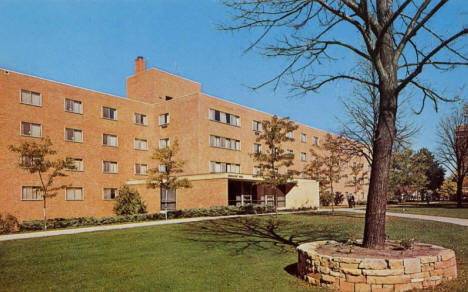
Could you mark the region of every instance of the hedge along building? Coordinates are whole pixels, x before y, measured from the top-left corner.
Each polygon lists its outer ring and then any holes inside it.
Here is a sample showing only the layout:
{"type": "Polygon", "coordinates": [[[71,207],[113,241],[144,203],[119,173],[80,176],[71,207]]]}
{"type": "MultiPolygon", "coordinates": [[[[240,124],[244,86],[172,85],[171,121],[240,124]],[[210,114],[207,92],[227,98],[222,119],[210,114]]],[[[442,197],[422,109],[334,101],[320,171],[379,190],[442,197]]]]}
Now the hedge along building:
{"type": "MultiPolygon", "coordinates": [[[[167,207],[177,209],[246,204],[273,204],[273,191],[255,183],[260,180],[253,175],[256,170],[250,153],[259,147],[256,140],[261,120],[270,119],[271,115],[201,93],[201,84],[152,68],[147,70],[145,60],[139,56],[135,62],[135,74],[127,79],[127,97],[123,98],[6,70],[0,70],[0,128],[2,132],[0,143],[0,213],[10,213],[22,220],[41,218],[42,212],[41,196],[36,189],[40,184],[37,176],[18,168],[18,156],[8,151],[8,145],[29,141],[38,141],[40,137],[49,136],[60,157],[73,157],[78,169],[69,172],[68,176],[57,180],[57,184],[71,185],[48,201],[48,217],[105,216],[112,215],[113,201],[120,185],[125,183],[138,190],[147,204],[149,212],[157,212],[167,207]],[[147,169],[159,166],[151,157],[154,148],[162,147],[177,138],[181,149],[177,159],[186,161],[183,175],[192,181],[193,188],[177,190],[176,194],[162,195],[160,190],[147,189],[145,184],[147,169]]],[[[285,186],[279,189],[279,207],[294,208],[319,206],[319,190],[317,182],[306,178],[297,178],[297,186],[285,186]]],[[[294,168],[301,171],[310,159],[309,149],[325,138],[326,132],[300,124],[294,134],[295,141],[286,143],[286,149],[295,153],[294,168]]],[[[336,189],[344,193],[353,193],[355,189],[341,180],[336,189]]],[[[357,199],[365,199],[366,189],[357,194],[357,199]]]]}

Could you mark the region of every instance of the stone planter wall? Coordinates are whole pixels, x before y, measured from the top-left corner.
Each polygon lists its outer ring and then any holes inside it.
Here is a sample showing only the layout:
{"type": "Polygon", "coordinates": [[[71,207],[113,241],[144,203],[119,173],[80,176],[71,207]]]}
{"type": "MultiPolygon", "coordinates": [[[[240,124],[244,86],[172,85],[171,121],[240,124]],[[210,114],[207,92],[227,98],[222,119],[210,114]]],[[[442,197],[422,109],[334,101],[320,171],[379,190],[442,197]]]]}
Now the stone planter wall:
{"type": "Polygon", "coordinates": [[[423,256],[400,259],[356,258],[345,256],[335,257],[317,254],[316,250],[318,246],[328,243],[335,243],[331,241],[321,241],[303,244],[298,247],[298,275],[303,279],[314,285],[342,291],[360,292],[391,291],[407,291],[415,289],[430,288],[435,286],[444,281],[453,279],[457,277],[457,272],[455,254],[452,250],[437,246],[431,246],[441,251],[434,256],[423,256]]]}

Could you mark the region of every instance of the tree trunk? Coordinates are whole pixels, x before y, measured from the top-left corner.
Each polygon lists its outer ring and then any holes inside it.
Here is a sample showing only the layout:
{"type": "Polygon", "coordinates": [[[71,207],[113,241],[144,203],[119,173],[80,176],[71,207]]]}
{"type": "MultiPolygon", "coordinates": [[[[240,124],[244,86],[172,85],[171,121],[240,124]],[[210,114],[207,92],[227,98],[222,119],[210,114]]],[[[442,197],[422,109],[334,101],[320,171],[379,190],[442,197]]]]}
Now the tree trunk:
{"type": "Polygon", "coordinates": [[[463,182],[464,178],[462,176],[458,175],[457,182],[457,188],[456,195],[457,203],[457,207],[460,208],[462,207],[463,187],[463,182]]]}
{"type": "Polygon", "coordinates": [[[47,225],[46,210],[46,197],[43,197],[43,218],[44,230],[47,230],[47,225]]]}
{"type": "MultiPolygon", "coordinates": [[[[379,113],[378,121],[373,143],[373,158],[371,176],[369,188],[368,201],[366,209],[364,237],[363,244],[365,248],[379,249],[383,249],[386,240],[385,227],[387,197],[389,177],[389,171],[391,163],[393,143],[396,133],[396,126],[395,126],[398,102],[398,94],[397,90],[398,84],[397,71],[398,67],[395,59],[395,53],[393,39],[393,29],[391,25],[384,33],[380,43],[376,43],[376,49],[377,55],[373,56],[373,62],[379,76],[379,92],[380,96],[379,113]]],[[[393,14],[393,0],[384,0],[382,1],[377,1],[377,15],[379,23],[387,23],[391,18],[393,14]]]]}

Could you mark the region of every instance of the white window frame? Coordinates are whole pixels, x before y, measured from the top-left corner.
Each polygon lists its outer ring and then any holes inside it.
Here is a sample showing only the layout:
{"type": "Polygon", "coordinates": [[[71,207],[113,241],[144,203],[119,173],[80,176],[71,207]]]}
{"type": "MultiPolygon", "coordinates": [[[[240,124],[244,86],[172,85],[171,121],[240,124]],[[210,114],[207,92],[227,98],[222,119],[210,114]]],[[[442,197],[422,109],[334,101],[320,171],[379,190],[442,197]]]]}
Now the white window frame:
{"type": "Polygon", "coordinates": [[[294,132],[293,131],[289,131],[286,133],[286,137],[290,139],[294,139],[294,132]]]}
{"type": "Polygon", "coordinates": [[[259,121],[253,120],[252,123],[252,130],[256,132],[261,132],[262,130],[262,123],[259,121]],[[256,125],[258,125],[257,129],[256,126],[256,125]]]}
{"type": "Polygon", "coordinates": [[[69,187],[65,188],[65,201],[84,201],[84,188],[82,187],[69,187]],[[67,193],[69,189],[80,189],[81,191],[81,199],[69,199],[68,197],[68,193],[67,193]]]}
{"type": "Polygon", "coordinates": [[[241,127],[241,121],[240,116],[214,109],[209,109],[208,115],[209,119],[209,120],[237,127],[241,127]],[[219,120],[216,120],[216,112],[219,112],[219,120]],[[227,122],[228,117],[229,115],[229,122],[227,122]]]}
{"type": "Polygon", "coordinates": [[[83,172],[84,170],[84,163],[82,158],[72,158],[74,164],[77,161],[81,161],[80,166],[82,167],[80,168],[68,169],[69,171],[78,172],[83,172]]]}
{"type": "Polygon", "coordinates": [[[25,105],[29,105],[38,107],[42,107],[42,94],[38,92],[33,91],[24,89],[20,89],[19,100],[20,98],[20,103],[25,105]],[[22,96],[23,98],[23,92],[28,93],[29,93],[31,101],[31,103],[25,102],[24,103],[22,96]],[[32,96],[33,94],[37,94],[39,97],[39,104],[34,104],[33,101],[32,96]]]}
{"type": "MultiPolygon", "coordinates": [[[[22,121],[20,123],[20,135],[26,137],[38,138],[42,138],[42,125],[40,124],[30,122],[26,122],[22,121]],[[22,132],[24,132],[23,128],[23,124],[28,124],[36,126],[39,126],[40,135],[39,136],[27,135],[22,132]]],[[[32,134],[32,129],[31,132],[32,134]]]]}
{"type": "Polygon", "coordinates": [[[43,201],[43,196],[41,195],[40,197],[42,198],[38,199],[24,199],[23,195],[24,193],[24,189],[27,188],[32,188],[32,190],[36,189],[40,189],[42,187],[38,186],[26,185],[21,187],[21,192],[20,197],[22,201],[43,201]]]}
{"type": "Polygon", "coordinates": [[[83,105],[82,101],[70,99],[71,98],[64,98],[64,111],[69,113],[82,114],[83,114],[83,105]],[[73,110],[71,111],[67,109],[67,101],[71,101],[73,104],[73,110]],[[74,110],[75,106],[74,108],[75,103],[79,103],[79,110],[78,112],[74,110]]]}
{"type": "Polygon", "coordinates": [[[301,161],[307,161],[307,153],[305,152],[301,152],[301,161]]]}
{"type": "MultiPolygon", "coordinates": [[[[140,150],[147,151],[148,149],[148,143],[147,139],[134,138],[134,149],[136,150],[140,150]],[[141,142],[144,141],[146,146],[145,148],[138,148],[137,145],[137,141],[141,142]]],[[[141,145],[141,143],[138,143],[138,145],[141,145]]]]}
{"type": "Polygon", "coordinates": [[[253,146],[253,153],[261,153],[262,151],[262,145],[257,143],[254,143],[253,146]]]}
{"type": "Polygon", "coordinates": [[[319,137],[315,136],[314,135],[313,145],[318,146],[319,146],[319,137]]]}
{"type": "Polygon", "coordinates": [[[159,142],[159,149],[163,149],[170,146],[170,139],[168,138],[163,138],[165,139],[160,139],[159,142]],[[162,141],[165,141],[165,146],[163,146],[161,145],[162,141]]]}
{"type": "Polygon", "coordinates": [[[134,174],[136,175],[140,175],[147,176],[148,174],[148,165],[144,163],[135,163],[134,166],[134,174]],[[137,171],[137,166],[139,166],[141,171],[141,167],[144,166],[145,168],[145,172],[143,173],[140,172],[139,174],[137,171]]]}
{"type": "Polygon", "coordinates": [[[103,200],[106,201],[113,201],[117,198],[119,194],[118,192],[118,188],[115,188],[109,187],[107,188],[103,188],[102,197],[103,200]],[[106,190],[115,190],[114,194],[114,198],[107,198],[106,200],[105,194],[106,190]]]}
{"type": "Polygon", "coordinates": [[[170,114],[168,113],[163,113],[165,114],[160,114],[159,117],[159,121],[158,119],[159,126],[165,126],[169,124],[170,122],[170,114]]]}
{"type": "Polygon", "coordinates": [[[134,115],[134,124],[143,126],[147,126],[148,124],[148,116],[145,114],[135,112],[134,115]],[[139,115],[142,119],[143,121],[141,124],[140,122],[137,118],[139,115]]]}
{"type": "Polygon", "coordinates": [[[102,106],[101,109],[101,117],[104,119],[116,121],[118,120],[118,113],[117,109],[106,106],[102,106]],[[104,114],[104,109],[108,109],[113,110],[115,114],[114,115],[114,119],[113,119],[109,117],[105,117],[104,114]]]}
{"type": "Polygon", "coordinates": [[[103,133],[102,136],[102,144],[103,146],[114,147],[118,147],[118,136],[113,134],[109,134],[103,133]],[[108,141],[107,139],[105,140],[104,137],[115,137],[115,145],[107,144],[103,143],[106,141],[107,143],[108,141]]]}
{"type": "Polygon", "coordinates": [[[102,162],[102,173],[109,174],[118,174],[119,171],[118,166],[118,162],[114,161],[110,161],[104,160],[102,162]],[[105,169],[105,165],[106,161],[107,163],[111,163],[111,165],[115,164],[116,168],[115,166],[115,172],[106,172],[105,169]]]}
{"type": "Polygon", "coordinates": [[[84,139],[83,131],[79,129],[71,128],[64,128],[64,141],[68,142],[79,143],[83,143],[84,139]],[[67,139],[67,129],[72,130],[73,130],[73,139],[71,140],[67,139]],[[81,134],[81,139],[79,142],[75,137],[75,132],[80,132],[81,134]]]}
{"type": "Polygon", "coordinates": [[[307,135],[305,133],[301,133],[301,142],[303,143],[307,143],[307,135]]]}

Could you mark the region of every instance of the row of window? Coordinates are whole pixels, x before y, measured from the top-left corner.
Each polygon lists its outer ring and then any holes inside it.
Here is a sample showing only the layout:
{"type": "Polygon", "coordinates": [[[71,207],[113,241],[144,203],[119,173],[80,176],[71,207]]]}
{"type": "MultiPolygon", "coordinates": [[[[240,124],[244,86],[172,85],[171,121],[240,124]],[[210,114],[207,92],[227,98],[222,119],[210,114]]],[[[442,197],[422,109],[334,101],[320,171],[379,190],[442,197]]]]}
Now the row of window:
{"type": "MultiPolygon", "coordinates": [[[[31,137],[42,137],[42,125],[33,123],[25,122],[21,122],[21,135],[31,137]]],[[[79,129],[65,128],[64,136],[64,140],[69,142],[82,143],[83,141],[83,131],[79,129]]],[[[102,134],[102,145],[114,147],[118,147],[118,139],[117,135],[109,134],[102,134]]],[[[148,150],[148,143],[146,139],[134,138],[134,149],[139,150],[148,150]]],[[[162,139],[160,142],[160,146],[168,143],[168,139],[162,139]]],[[[166,147],[165,145],[161,147],[166,147]]]]}
{"type": "Polygon", "coordinates": [[[240,164],[229,163],[221,162],[210,161],[210,172],[215,173],[240,173],[240,164]]]}
{"type": "Polygon", "coordinates": [[[210,136],[210,146],[215,147],[239,151],[240,149],[240,140],[233,139],[222,137],[211,135],[210,136]]]}
{"type": "MultiPolygon", "coordinates": [[[[22,195],[21,199],[27,201],[32,201],[43,200],[42,192],[40,186],[22,186],[22,195]]],[[[65,190],[65,200],[70,201],[80,201],[84,200],[84,192],[83,187],[67,187],[65,190]]],[[[103,188],[103,200],[111,200],[115,199],[118,194],[118,188],[103,188]]]]}
{"type": "MultiPolygon", "coordinates": [[[[24,104],[36,106],[42,106],[42,97],[40,93],[22,89],[20,95],[20,102],[24,104]]],[[[64,110],[67,112],[79,114],[83,114],[83,106],[82,101],[65,98],[64,101],[64,110]]],[[[102,106],[101,117],[105,119],[114,120],[118,120],[118,114],[117,109],[109,107],[102,106]]],[[[140,125],[148,126],[148,120],[147,115],[140,113],[134,113],[134,123],[140,125]]],[[[159,125],[164,126],[168,124],[170,120],[169,113],[164,113],[159,116],[159,125]]]]}

